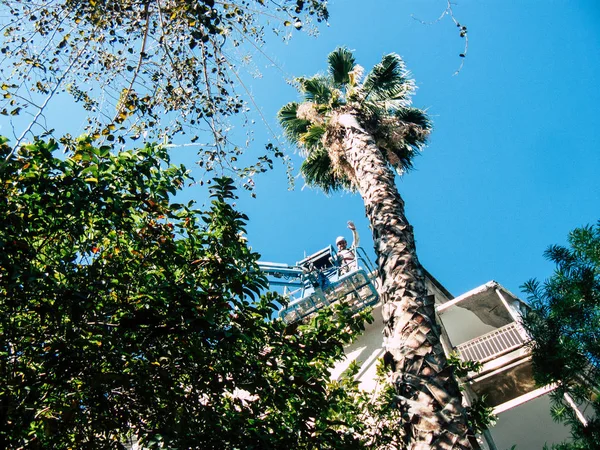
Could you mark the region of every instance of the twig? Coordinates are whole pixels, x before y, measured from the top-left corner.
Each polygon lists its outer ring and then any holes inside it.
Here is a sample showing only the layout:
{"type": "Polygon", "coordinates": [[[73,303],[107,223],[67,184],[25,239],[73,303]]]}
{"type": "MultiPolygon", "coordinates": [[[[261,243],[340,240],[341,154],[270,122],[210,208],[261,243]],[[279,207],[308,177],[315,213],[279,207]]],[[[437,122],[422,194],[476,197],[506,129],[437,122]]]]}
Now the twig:
{"type": "Polygon", "coordinates": [[[146,0],[144,4],[144,15],[146,23],[145,24],[144,33],[141,46],[137,65],[133,74],[132,78],[128,87],[126,90],[125,95],[121,97],[122,100],[120,104],[112,121],[113,123],[116,121],[123,110],[128,99],[131,93],[131,91],[140,71],[144,57],[145,53],[145,49],[147,41],[150,23],[149,16],[149,8],[150,0],[146,0]]]}
{"type": "Polygon", "coordinates": [[[12,150],[6,157],[4,161],[6,163],[14,154],[27,134],[28,134],[42,115],[49,102],[54,96],[54,95],[74,65],[79,59],[79,58],[87,48],[88,42],[83,46],[62,75],[57,81],[47,97],[40,107],[33,119],[17,140],[12,150]]]}
{"type": "Polygon", "coordinates": [[[412,18],[417,21],[424,25],[432,25],[437,23],[441,21],[446,15],[450,16],[455,25],[459,28],[460,37],[465,39],[465,43],[463,51],[460,55],[461,62],[458,68],[454,73],[453,76],[458,75],[462,69],[464,65],[464,59],[466,58],[468,51],[468,34],[467,27],[459,23],[459,22],[454,15],[451,1],[447,0],[447,4],[446,8],[442,13],[436,20],[428,22],[422,20],[416,17],[412,13],[411,16],[412,18]]]}

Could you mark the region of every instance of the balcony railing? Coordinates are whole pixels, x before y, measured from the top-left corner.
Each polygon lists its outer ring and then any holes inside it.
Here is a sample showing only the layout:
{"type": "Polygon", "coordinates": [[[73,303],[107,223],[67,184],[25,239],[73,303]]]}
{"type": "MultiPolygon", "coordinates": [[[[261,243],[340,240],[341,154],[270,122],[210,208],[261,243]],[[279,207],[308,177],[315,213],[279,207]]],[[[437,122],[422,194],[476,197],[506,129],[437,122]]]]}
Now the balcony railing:
{"type": "Polygon", "coordinates": [[[482,362],[482,363],[518,348],[528,341],[525,332],[521,330],[518,324],[514,322],[459,345],[456,348],[463,360],[472,360],[482,362]]]}

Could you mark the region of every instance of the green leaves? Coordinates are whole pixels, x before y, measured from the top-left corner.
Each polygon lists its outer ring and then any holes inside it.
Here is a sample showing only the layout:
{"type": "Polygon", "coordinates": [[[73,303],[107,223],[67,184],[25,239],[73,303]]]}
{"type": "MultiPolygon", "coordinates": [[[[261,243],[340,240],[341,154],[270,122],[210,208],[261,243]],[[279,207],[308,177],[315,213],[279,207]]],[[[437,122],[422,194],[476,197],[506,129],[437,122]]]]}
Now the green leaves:
{"type": "Polygon", "coordinates": [[[362,87],[365,96],[365,100],[380,101],[397,101],[404,102],[403,106],[407,106],[409,99],[409,95],[414,88],[411,82],[407,79],[407,75],[404,63],[399,55],[393,53],[384,56],[381,62],[376,65],[366,77],[362,87]]]}
{"type": "Polygon", "coordinates": [[[300,141],[306,149],[312,149],[318,147],[322,145],[322,139],[326,131],[326,127],[323,125],[311,125],[306,132],[300,135],[300,141]]]}
{"type": "Polygon", "coordinates": [[[485,395],[480,398],[473,399],[471,406],[467,407],[467,419],[469,427],[474,433],[480,434],[485,430],[495,425],[498,419],[493,412],[494,408],[487,405],[485,395]]]}
{"type": "Polygon", "coordinates": [[[326,78],[320,76],[316,76],[311,78],[300,78],[297,80],[300,85],[301,90],[304,94],[306,100],[320,104],[326,105],[332,98],[332,87],[326,78]]]}
{"type": "Polygon", "coordinates": [[[328,72],[334,84],[339,87],[340,86],[348,84],[350,80],[349,73],[355,65],[355,59],[351,51],[344,47],[338,47],[328,55],[328,72]]]}
{"type": "Polygon", "coordinates": [[[478,361],[473,361],[471,360],[463,361],[459,354],[457,352],[453,352],[448,356],[447,360],[448,366],[452,367],[455,376],[462,378],[466,377],[470,372],[474,372],[478,373],[484,365],[478,361]]]}
{"type": "Polygon", "coordinates": [[[429,132],[432,127],[431,121],[427,115],[423,110],[415,108],[408,107],[396,110],[394,113],[395,118],[404,123],[412,124],[421,129],[425,132],[429,132]]]}
{"type": "MultiPolygon", "coordinates": [[[[209,210],[202,212],[171,200],[188,179],[186,168],[169,165],[166,150],[150,145],[134,150],[117,152],[109,146],[96,147],[90,137],[74,140],[74,148],[58,158],[58,143],[37,141],[0,166],[0,300],[0,395],[3,409],[0,438],[6,448],[82,448],[92,441],[96,447],[120,449],[132,438],[145,447],[192,448],[364,448],[354,431],[360,431],[360,414],[353,390],[344,394],[329,384],[330,369],[343,355],[343,349],[362,329],[367,313],[355,317],[345,307],[322,311],[314,321],[293,329],[273,318],[283,299],[274,293],[265,293],[267,282],[256,263],[260,256],[248,248],[244,234],[248,217],[233,208],[236,184],[228,177],[214,179],[209,210]]],[[[0,153],[8,156],[11,147],[0,137],[0,153]]]]}
{"type": "Polygon", "coordinates": [[[306,132],[310,124],[308,120],[298,118],[297,115],[298,103],[294,102],[291,102],[282,107],[278,113],[278,118],[283,128],[284,133],[287,139],[291,142],[297,144],[299,143],[300,136],[306,132]]]}
{"type": "Polygon", "coordinates": [[[556,448],[591,448],[596,444],[600,429],[600,423],[592,418],[585,427],[578,419],[573,409],[565,402],[563,394],[568,394],[579,404],[583,402],[589,403],[597,416],[600,411],[600,403],[597,397],[597,388],[600,382],[600,254],[600,221],[594,226],[590,225],[575,229],[568,236],[569,246],[552,245],[543,255],[557,265],[553,275],[542,283],[532,279],[522,286],[532,307],[524,319],[524,325],[532,337],[532,360],[536,382],[540,385],[559,383],[558,389],[552,393],[554,418],[570,425],[574,439],[573,444],[565,444],[556,448]]]}
{"type": "Polygon", "coordinates": [[[301,170],[307,184],[311,186],[315,186],[320,188],[327,194],[342,189],[351,189],[351,181],[342,175],[334,173],[329,155],[325,148],[317,148],[311,152],[302,163],[301,170]]]}

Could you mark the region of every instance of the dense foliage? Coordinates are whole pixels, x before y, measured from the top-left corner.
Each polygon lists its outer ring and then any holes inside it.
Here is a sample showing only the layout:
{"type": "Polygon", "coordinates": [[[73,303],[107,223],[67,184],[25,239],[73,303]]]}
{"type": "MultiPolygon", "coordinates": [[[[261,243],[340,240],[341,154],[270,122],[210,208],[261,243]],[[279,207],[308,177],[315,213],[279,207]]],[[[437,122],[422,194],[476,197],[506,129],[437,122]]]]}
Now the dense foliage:
{"type": "MultiPolygon", "coordinates": [[[[231,179],[216,179],[210,208],[205,213],[171,200],[187,181],[186,168],[169,165],[166,151],[151,145],[132,151],[115,152],[109,146],[95,147],[91,138],[81,138],[75,150],[57,158],[57,143],[37,141],[0,165],[0,444],[1,448],[120,448],[135,440],[147,447],[190,448],[361,448],[366,445],[363,410],[368,398],[359,392],[351,376],[331,384],[328,371],[343,354],[343,346],[360,332],[368,312],[354,318],[342,304],[331,310],[325,309],[308,323],[289,327],[279,320],[270,320],[281,298],[272,293],[262,294],[267,282],[256,266],[258,255],[248,247],[243,233],[247,217],[230,206],[235,193],[231,179]]],[[[2,138],[0,150],[3,159],[12,150],[2,138]]]]}
{"type": "Polygon", "coordinates": [[[533,308],[523,321],[533,339],[532,344],[534,373],[537,383],[542,386],[558,382],[558,387],[553,393],[553,415],[556,420],[566,422],[571,426],[573,442],[554,446],[558,449],[596,449],[600,440],[600,402],[598,397],[600,385],[600,221],[594,226],[587,226],[573,230],[568,237],[569,247],[554,245],[546,250],[545,257],[556,264],[555,273],[542,284],[535,280],[528,281],[523,287],[533,308]],[[563,395],[568,394],[578,405],[587,406],[585,424],[578,417],[563,395]]]}

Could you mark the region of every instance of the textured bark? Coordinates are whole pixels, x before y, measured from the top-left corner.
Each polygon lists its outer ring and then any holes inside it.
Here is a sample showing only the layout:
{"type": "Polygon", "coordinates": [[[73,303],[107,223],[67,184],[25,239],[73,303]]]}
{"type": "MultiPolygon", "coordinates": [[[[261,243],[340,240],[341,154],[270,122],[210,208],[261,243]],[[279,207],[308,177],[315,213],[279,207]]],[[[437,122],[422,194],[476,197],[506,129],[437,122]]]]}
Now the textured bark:
{"type": "Polygon", "coordinates": [[[351,177],[364,201],[366,214],[371,224],[378,268],[378,288],[383,304],[384,334],[386,338],[386,357],[394,371],[393,380],[396,386],[405,422],[405,436],[406,448],[412,450],[437,449],[472,449],[468,434],[464,409],[461,405],[461,393],[449,367],[440,340],[440,329],[436,323],[433,298],[427,296],[423,270],[417,258],[413,230],[405,216],[404,203],[396,187],[393,173],[371,135],[358,122],[355,115],[351,111],[332,116],[325,144],[334,152],[341,153],[354,171],[351,177]]]}

